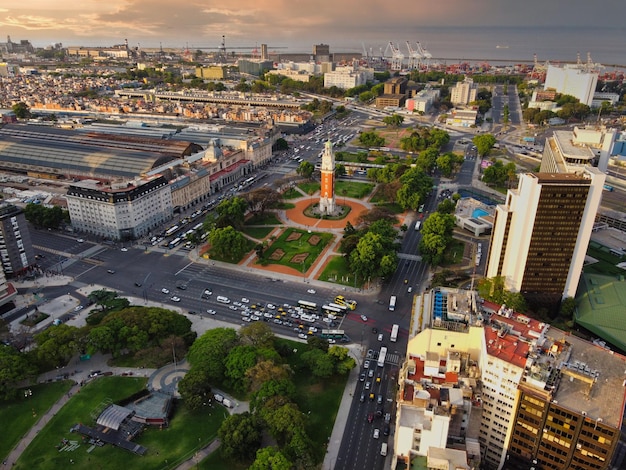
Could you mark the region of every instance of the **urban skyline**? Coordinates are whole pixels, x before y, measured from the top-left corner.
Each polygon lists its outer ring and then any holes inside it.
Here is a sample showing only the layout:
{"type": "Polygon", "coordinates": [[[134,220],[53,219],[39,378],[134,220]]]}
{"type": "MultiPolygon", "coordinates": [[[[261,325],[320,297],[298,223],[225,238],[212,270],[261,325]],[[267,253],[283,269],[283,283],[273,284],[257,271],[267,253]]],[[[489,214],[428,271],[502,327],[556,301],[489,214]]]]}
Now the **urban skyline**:
{"type": "MultiPolygon", "coordinates": [[[[237,0],[225,7],[214,1],[181,3],[168,0],[114,0],[105,3],[92,0],[82,2],[79,10],[72,1],[64,0],[52,3],[39,0],[7,1],[0,8],[0,34],[16,40],[28,39],[40,47],[60,42],[64,45],[104,45],[123,42],[127,37],[132,47],[139,44],[144,47],[218,46],[220,37],[224,34],[232,46],[267,43],[271,46],[288,46],[295,48],[321,42],[360,48],[361,43],[384,45],[389,41],[419,40],[421,32],[441,28],[541,28],[548,34],[552,28],[576,27],[580,36],[577,41],[583,51],[590,27],[611,30],[617,39],[626,37],[620,14],[597,15],[598,5],[578,0],[567,2],[567,9],[562,8],[563,2],[547,3],[533,0],[521,3],[510,0],[481,0],[479,5],[459,0],[437,4],[420,0],[412,4],[409,15],[405,1],[391,0],[383,8],[371,0],[357,3],[351,0],[338,3],[325,0],[318,2],[288,2],[284,0],[267,0],[260,2],[237,0]],[[580,18],[585,18],[585,24],[580,26],[580,18]]],[[[605,0],[602,7],[609,13],[623,11],[623,4],[617,0],[605,0]]]]}

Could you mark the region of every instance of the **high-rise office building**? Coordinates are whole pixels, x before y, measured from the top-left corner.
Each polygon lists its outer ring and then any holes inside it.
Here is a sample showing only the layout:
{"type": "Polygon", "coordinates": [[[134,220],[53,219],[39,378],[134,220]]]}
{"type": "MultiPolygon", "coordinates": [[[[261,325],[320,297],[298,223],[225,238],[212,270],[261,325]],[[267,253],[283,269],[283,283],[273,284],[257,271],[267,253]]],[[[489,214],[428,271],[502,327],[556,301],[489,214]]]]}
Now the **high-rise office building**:
{"type": "Polygon", "coordinates": [[[35,257],[26,220],[23,211],[19,208],[11,204],[5,204],[0,206],[0,261],[5,274],[9,277],[20,274],[35,264],[35,257]]]}
{"type": "Polygon", "coordinates": [[[556,92],[573,96],[578,99],[583,104],[591,106],[598,79],[598,73],[590,71],[584,66],[573,64],[568,64],[562,67],[553,65],[548,66],[544,87],[545,90],[554,89],[556,92]]]}
{"type": "Polygon", "coordinates": [[[595,218],[601,200],[605,175],[594,167],[580,167],[576,173],[531,173],[521,175],[517,189],[509,190],[504,204],[497,205],[486,274],[489,278],[503,276],[506,289],[532,296],[543,302],[556,302],[562,298],[575,296],[595,218]]]}

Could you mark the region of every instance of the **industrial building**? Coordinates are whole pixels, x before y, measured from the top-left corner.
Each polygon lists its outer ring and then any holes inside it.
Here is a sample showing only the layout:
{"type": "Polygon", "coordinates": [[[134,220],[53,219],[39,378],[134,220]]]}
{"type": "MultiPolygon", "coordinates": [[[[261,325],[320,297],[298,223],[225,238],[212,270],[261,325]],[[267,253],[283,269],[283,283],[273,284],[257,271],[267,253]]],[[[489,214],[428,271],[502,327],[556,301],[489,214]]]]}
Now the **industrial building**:
{"type": "Polygon", "coordinates": [[[559,302],[562,298],[575,296],[594,222],[601,200],[605,175],[596,168],[586,167],[575,173],[533,173],[520,175],[518,189],[508,191],[505,203],[497,206],[491,240],[486,276],[490,278],[500,276],[504,278],[505,288],[514,292],[519,292],[547,303],[559,302]]]}
{"type": "Polygon", "coordinates": [[[383,94],[377,97],[375,102],[376,108],[383,109],[387,107],[392,107],[396,108],[403,107],[407,97],[407,86],[408,82],[406,78],[402,77],[393,77],[385,82],[384,85],[383,94]]]}

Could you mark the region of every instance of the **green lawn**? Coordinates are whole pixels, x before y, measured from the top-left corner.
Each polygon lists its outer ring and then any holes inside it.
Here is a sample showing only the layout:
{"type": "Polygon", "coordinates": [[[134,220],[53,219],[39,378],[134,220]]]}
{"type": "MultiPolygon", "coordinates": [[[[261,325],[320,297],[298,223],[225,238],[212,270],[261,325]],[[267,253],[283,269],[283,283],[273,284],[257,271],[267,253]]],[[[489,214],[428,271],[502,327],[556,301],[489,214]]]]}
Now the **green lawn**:
{"type": "Polygon", "coordinates": [[[315,193],[320,190],[320,184],[321,183],[312,181],[310,182],[305,182],[298,184],[298,187],[307,194],[311,195],[315,193]]]}
{"type": "Polygon", "coordinates": [[[288,358],[288,363],[295,372],[293,379],[296,386],[296,402],[303,413],[307,414],[307,432],[315,444],[314,448],[318,451],[316,458],[321,463],[326,452],[326,447],[331,434],[348,376],[334,376],[322,380],[311,375],[308,369],[302,369],[300,355],[308,350],[308,347],[296,342],[280,338],[276,338],[277,343],[284,342],[289,345],[289,349],[297,352],[288,358]]]}
{"type": "Polygon", "coordinates": [[[270,264],[278,264],[290,267],[298,271],[308,270],[312,264],[317,258],[334,236],[330,233],[309,232],[293,228],[289,228],[282,233],[271,245],[263,256],[263,262],[270,264]],[[309,253],[303,263],[291,261],[293,257],[301,253],[309,253]],[[271,259],[272,254],[279,249],[284,252],[283,256],[277,260],[271,259]],[[301,234],[299,239],[290,241],[287,240],[292,232],[296,232],[301,234]],[[321,240],[315,245],[310,244],[309,241],[313,236],[318,236],[321,240]]]}
{"type": "Polygon", "coordinates": [[[465,243],[457,239],[453,239],[449,246],[447,247],[446,251],[442,265],[447,266],[461,263],[463,260],[463,256],[465,245],[465,243]]]}
{"type": "Polygon", "coordinates": [[[71,388],[71,381],[60,381],[46,384],[34,385],[23,390],[26,391],[30,390],[32,394],[25,398],[21,390],[17,399],[6,402],[2,402],[0,409],[0,421],[4,423],[11,423],[11,425],[6,427],[2,434],[2,439],[0,439],[0,460],[4,460],[19,441],[27,432],[56,401],[71,388]]]}
{"type": "Polygon", "coordinates": [[[290,188],[283,193],[282,196],[283,199],[291,199],[303,197],[303,194],[297,190],[293,188],[290,188]]]}
{"type": "Polygon", "coordinates": [[[246,220],[245,225],[281,225],[282,223],[277,217],[275,213],[270,212],[266,212],[263,214],[258,214],[253,216],[246,220]]]}
{"type": "Polygon", "coordinates": [[[97,447],[90,453],[86,453],[90,445],[82,440],[82,436],[70,433],[69,429],[76,423],[82,423],[90,426],[95,424],[90,414],[107,400],[118,402],[132,395],[145,387],[146,379],[137,377],[103,377],[83,387],[80,393],[75,395],[44,428],[22,455],[14,469],[67,469],[71,458],[74,462],[71,468],[83,469],[106,468],[144,469],[149,468],[174,468],[184,460],[190,458],[199,447],[208,444],[216,435],[217,431],[227,412],[219,404],[214,408],[191,413],[182,406],[175,406],[170,426],[164,429],[148,428],[134,441],[148,448],[147,455],[138,456],[112,446],[97,447]],[[59,452],[56,448],[63,438],[78,441],[81,446],[71,452],[59,452]]]}
{"type": "Polygon", "coordinates": [[[247,235],[258,240],[262,240],[268,236],[274,229],[274,227],[244,227],[243,232],[247,235]]]}
{"type": "MultiPolygon", "coordinates": [[[[325,268],[319,277],[319,280],[332,282],[343,285],[354,286],[354,276],[349,269],[348,264],[344,256],[332,256],[329,260],[325,268]]],[[[359,282],[358,285],[362,285],[359,282]]]]}
{"type": "Polygon", "coordinates": [[[375,186],[373,183],[366,183],[349,181],[345,181],[341,180],[336,182],[336,186],[335,193],[336,197],[345,196],[345,197],[356,198],[360,199],[365,197],[371,193],[375,186]]]}
{"type": "Polygon", "coordinates": [[[200,462],[198,468],[205,470],[244,470],[249,469],[250,463],[246,463],[229,460],[222,457],[218,448],[218,450],[210,455],[204,460],[200,462]]]}

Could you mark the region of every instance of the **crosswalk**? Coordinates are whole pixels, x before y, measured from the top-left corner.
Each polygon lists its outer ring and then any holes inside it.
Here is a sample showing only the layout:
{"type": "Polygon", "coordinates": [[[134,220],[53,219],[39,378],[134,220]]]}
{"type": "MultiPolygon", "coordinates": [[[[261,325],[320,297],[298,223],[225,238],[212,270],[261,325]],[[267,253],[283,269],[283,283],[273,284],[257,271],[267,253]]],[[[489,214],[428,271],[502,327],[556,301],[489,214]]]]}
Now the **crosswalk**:
{"type": "Polygon", "coordinates": [[[400,365],[401,357],[399,354],[387,353],[385,363],[388,364],[396,365],[400,365]]]}

